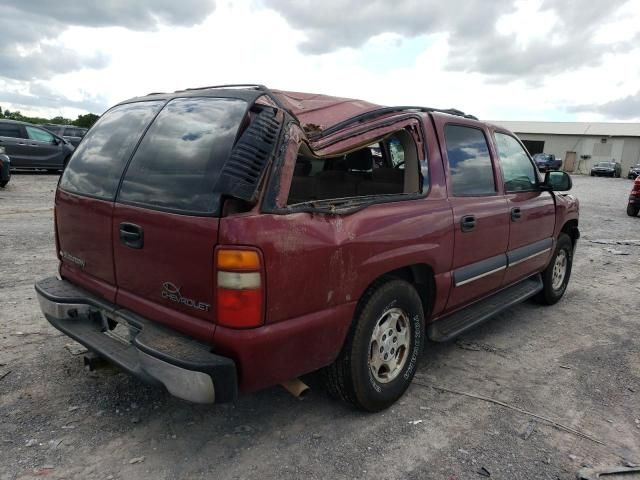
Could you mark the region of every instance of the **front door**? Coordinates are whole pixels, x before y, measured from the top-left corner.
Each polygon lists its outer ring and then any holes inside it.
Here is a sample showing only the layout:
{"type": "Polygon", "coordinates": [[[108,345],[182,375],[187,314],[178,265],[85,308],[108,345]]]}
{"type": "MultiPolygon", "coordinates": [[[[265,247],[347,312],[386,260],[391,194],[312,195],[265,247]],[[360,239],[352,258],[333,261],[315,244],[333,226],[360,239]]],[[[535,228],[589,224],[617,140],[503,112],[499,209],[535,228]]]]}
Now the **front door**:
{"type": "Polygon", "coordinates": [[[576,160],[576,152],[568,151],[567,153],[566,151],[564,166],[564,171],[569,172],[574,172],[575,168],[576,160]]]}
{"type": "Polygon", "coordinates": [[[48,168],[59,168],[63,166],[62,147],[51,133],[39,128],[30,126],[25,126],[27,137],[25,149],[25,156],[27,156],[31,165],[35,167],[48,168]]]}
{"type": "Polygon", "coordinates": [[[541,191],[538,175],[532,161],[519,141],[509,133],[496,131],[494,137],[503,175],[504,189],[508,205],[510,231],[507,255],[508,259],[508,266],[504,279],[505,286],[527,277],[543,268],[547,263],[553,250],[553,234],[555,226],[555,203],[552,192],[541,191]]]}
{"type": "Polygon", "coordinates": [[[438,117],[437,126],[441,138],[445,140],[444,156],[448,165],[448,184],[449,200],[453,211],[455,232],[454,237],[454,255],[452,269],[452,287],[446,309],[450,311],[472,302],[499,288],[502,284],[506,263],[506,254],[509,231],[507,202],[496,179],[496,165],[490,153],[487,131],[477,122],[470,120],[457,120],[453,123],[444,123],[447,117],[438,117]]]}

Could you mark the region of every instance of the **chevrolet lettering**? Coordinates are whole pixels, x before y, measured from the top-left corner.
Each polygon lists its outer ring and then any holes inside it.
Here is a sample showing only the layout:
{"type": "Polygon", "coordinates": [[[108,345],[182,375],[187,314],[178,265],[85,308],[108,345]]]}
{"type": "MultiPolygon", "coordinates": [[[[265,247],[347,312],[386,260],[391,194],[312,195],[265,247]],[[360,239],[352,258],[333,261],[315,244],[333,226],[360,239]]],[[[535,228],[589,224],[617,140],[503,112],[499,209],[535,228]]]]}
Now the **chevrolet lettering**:
{"type": "Polygon", "coordinates": [[[210,305],[204,302],[199,302],[195,300],[181,296],[180,289],[170,282],[163,283],[163,287],[161,295],[162,297],[171,301],[177,303],[184,305],[204,311],[210,311],[210,305]]]}

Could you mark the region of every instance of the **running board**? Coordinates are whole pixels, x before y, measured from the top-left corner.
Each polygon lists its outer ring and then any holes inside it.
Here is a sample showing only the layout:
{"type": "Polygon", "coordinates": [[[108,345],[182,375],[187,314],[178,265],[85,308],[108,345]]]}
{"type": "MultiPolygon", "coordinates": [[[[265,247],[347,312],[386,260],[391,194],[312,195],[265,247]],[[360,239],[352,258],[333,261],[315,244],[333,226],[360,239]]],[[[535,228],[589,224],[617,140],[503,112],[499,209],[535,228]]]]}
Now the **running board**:
{"type": "Polygon", "coordinates": [[[543,289],[542,277],[538,274],[494,294],[446,317],[435,321],[427,326],[427,332],[430,339],[437,342],[446,342],[456,337],[470,329],[480,324],[499,313],[534,296],[543,289]]]}

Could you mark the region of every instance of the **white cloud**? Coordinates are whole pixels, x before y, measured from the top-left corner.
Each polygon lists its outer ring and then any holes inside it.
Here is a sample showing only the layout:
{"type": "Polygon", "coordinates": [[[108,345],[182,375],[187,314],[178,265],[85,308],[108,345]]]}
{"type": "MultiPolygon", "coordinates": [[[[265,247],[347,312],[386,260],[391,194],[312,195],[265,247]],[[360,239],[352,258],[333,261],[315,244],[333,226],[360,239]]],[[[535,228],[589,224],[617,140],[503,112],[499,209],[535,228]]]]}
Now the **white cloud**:
{"type": "MultiPolygon", "coordinates": [[[[80,58],[108,54],[109,62],[105,68],[72,71],[31,82],[71,101],[59,107],[9,104],[0,96],[0,104],[33,113],[76,115],[83,101],[102,102],[105,107],[127,98],[153,92],[224,83],[262,83],[277,88],[355,97],[383,104],[415,104],[446,108],[455,107],[485,118],[512,119],[603,119],[606,112],[566,112],[570,106],[602,104],[638,93],[640,82],[640,48],[629,48],[604,54],[598,61],[567,69],[544,65],[533,83],[524,76],[502,77],[476,71],[451,70],[450,65],[456,39],[451,32],[430,33],[408,36],[384,31],[370,37],[359,46],[317,55],[306,54],[297,47],[308,39],[304,30],[292,27],[282,13],[247,1],[218,3],[214,12],[194,26],[157,25],[152,31],[135,31],[120,27],[88,27],[70,26],[51,42],[61,48],[72,49],[80,58]]],[[[565,33],[558,25],[558,14],[540,2],[520,2],[496,20],[495,31],[507,42],[514,38],[523,48],[546,41],[562,42],[565,33]]],[[[624,31],[627,39],[640,31],[640,0],[632,0],[597,29],[599,42],[604,42],[616,24],[624,31]]],[[[0,79],[0,90],[26,94],[35,90],[24,83],[0,79]]],[[[622,41],[616,37],[611,43],[622,41]]]]}

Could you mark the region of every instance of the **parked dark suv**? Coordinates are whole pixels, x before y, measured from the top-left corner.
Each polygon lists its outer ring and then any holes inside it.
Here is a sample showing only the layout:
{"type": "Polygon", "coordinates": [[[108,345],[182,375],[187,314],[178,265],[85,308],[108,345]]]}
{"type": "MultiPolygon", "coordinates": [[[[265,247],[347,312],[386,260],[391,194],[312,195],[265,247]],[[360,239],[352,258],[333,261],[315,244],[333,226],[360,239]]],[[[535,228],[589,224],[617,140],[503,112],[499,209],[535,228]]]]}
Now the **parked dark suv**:
{"type": "Polygon", "coordinates": [[[75,147],[77,147],[81,140],[85,135],[88,129],[71,125],[44,124],[43,127],[50,131],[58,136],[62,137],[67,140],[75,147]]]}
{"type": "Polygon", "coordinates": [[[539,153],[534,155],[533,154],[533,159],[537,166],[540,171],[543,172],[554,170],[560,170],[562,166],[562,160],[557,158],[554,154],[549,154],[539,153]]]}
{"type": "Polygon", "coordinates": [[[548,172],[542,180],[527,150],[512,132],[458,111],[415,107],[384,107],[357,100],[256,88],[212,87],[145,96],[126,101],[108,110],[87,134],[62,175],[55,199],[55,234],[59,274],[35,284],[42,311],[53,326],[121,368],[184,399],[202,403],[232,401],[239,391],[252,391],[280,383],[298,383],[297,377],[322,368],[330,393],[365,410],[377,411],[389,406],[405,392],[415,374],[426,338],[446,342],[507,308],[533,297],[547,306],[559,301],[567,289],[578,232],[578,200],[567,194],[572,180],[565,172],[548,172]]]}
{"type": "Polygon", "coordinates": [[[29,123],[10,120],[0,119],[0,146],[4,147],[11,160],[11,168],[29,168],[46,169],[52,171],[56,171],[64,168],[74,150],[73,145],[62,138],[38,126],[29,123]]]}

